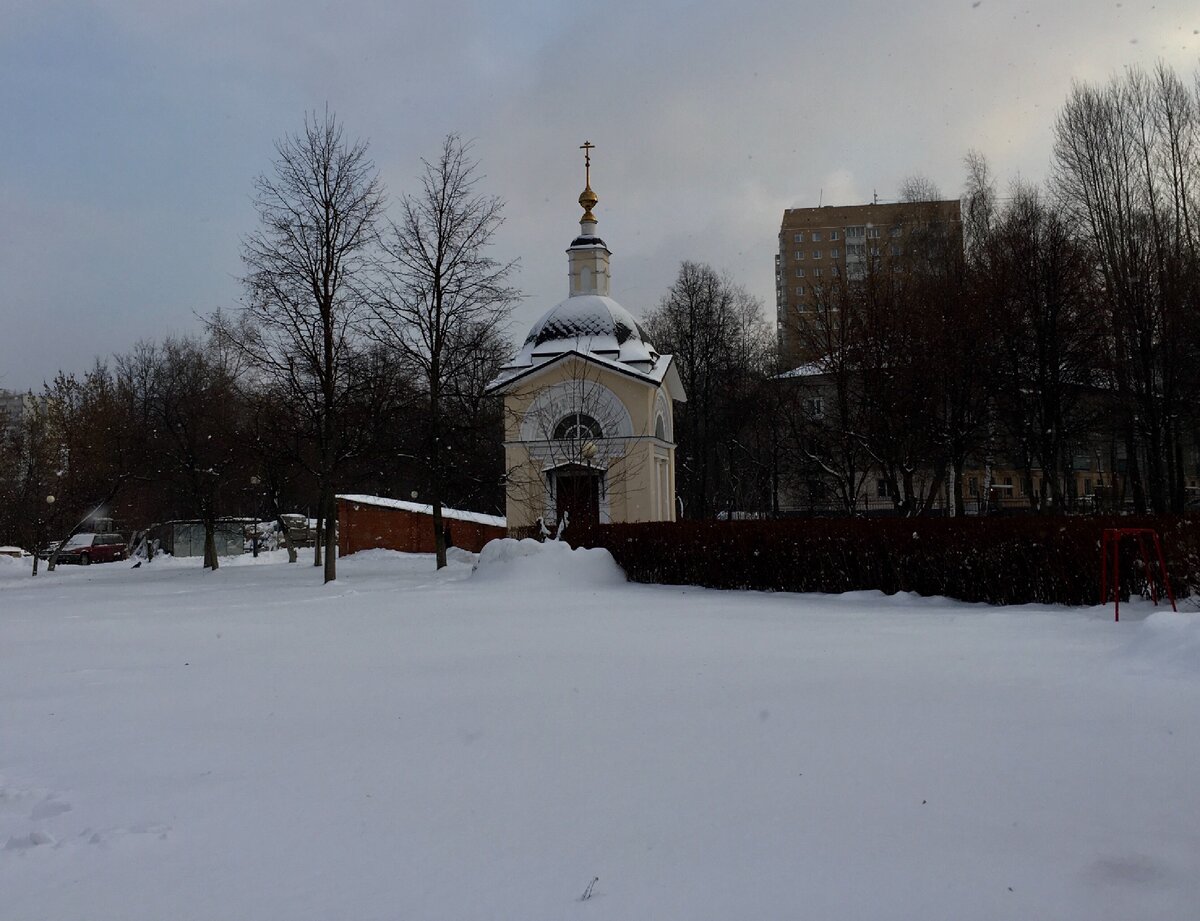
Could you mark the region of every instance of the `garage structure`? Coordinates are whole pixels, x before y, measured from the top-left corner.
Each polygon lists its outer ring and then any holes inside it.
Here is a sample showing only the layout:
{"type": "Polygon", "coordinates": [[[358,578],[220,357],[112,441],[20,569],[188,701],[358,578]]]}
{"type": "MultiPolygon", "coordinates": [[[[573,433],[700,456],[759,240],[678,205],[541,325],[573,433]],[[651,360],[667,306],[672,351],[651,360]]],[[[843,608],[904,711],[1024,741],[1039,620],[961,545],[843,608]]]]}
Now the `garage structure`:
{"type": "MultiPolygon", "coordinates": [[[[340,556],[345,556],[360,550],[378,548],[410,552],[435,553],[432,511],[432,505],[369,495],[338,495],[337,500],[340,556]]],[[[506,518],[444,507],[442,511],[443,525],[448,535],[447,544],[477,553],[489,540],[507,536],[506,518]]]]}

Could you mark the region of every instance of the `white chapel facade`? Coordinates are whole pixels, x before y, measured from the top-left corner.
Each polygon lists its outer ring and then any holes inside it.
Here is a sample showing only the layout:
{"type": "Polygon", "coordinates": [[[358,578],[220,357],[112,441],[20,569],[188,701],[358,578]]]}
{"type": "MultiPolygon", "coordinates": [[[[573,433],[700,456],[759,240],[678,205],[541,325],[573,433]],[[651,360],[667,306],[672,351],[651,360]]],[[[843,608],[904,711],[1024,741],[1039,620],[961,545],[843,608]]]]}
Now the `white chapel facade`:
{"type": "Polygon", "coordinates": [[[611,297],[611,253],[596,231],[597,221],[592,211],[599,199],[590,187],[590,143],[585,144],[586,186],[578,201],[584,209],[579,234],[568,247],[569,297],[549,310],[532,327],[518,353],[488,388],[504,396],[507,519],[510,530],[529,528],[542,518],[550,527],[564,518],[576,524],[676,520],[673,403],[687,399],[671,356],[659,354],[633,315],[611,297]]]}

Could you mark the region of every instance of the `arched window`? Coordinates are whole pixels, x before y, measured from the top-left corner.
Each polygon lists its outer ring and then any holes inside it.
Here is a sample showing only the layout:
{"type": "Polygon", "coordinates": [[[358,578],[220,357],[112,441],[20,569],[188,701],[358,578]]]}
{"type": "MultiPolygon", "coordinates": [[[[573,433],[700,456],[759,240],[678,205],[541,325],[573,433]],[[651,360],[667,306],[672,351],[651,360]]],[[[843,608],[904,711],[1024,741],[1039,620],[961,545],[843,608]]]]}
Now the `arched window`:
{"type": "Polygon", "coordinates": [[[563,418],[555,428],[553,436],[555,440],[566,441],[576,441],[595,440],[603,437],[601,426],[593,417],[580,413],[572,413],[563,418]]]}
{"type": "Polygon", "coordinates": [[[665,421],[663,415],[659,414],[656,419],[655,426],[655,437],[661,440],[666,440],[665,421]]]}

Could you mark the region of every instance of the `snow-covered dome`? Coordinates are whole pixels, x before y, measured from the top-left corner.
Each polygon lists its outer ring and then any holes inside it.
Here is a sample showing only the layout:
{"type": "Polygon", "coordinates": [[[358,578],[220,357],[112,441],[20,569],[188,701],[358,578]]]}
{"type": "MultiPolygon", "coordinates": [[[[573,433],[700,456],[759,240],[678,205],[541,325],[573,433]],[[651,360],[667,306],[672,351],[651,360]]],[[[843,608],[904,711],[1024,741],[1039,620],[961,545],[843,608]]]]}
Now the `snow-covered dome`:
{"type": "MultiPolygon", "coordinates": [[[[610,250],[596,232],[597,220],[592,210],[599,200],[591,188],[589,170],[579,203],[585,210],[580,222],[580,232],[568,248],[569,297],[551,308],[534,323],[518,352],[489,386],[493,391],[500,390],[549,362],[572,353],[642,378],[658,386],[670,374],[673,388],[682,394],[677,373],[671,370],[670,356],[660,356],[635,317],[610,296],[610,250]]],[[[590,169],[590,158],[584,164],[590,169]]]]}
{"type": "Polygon", "coordinates": [[[511,364],[515,366],[527,366],[571,350],[643,367],[652,366],[658,358],[658,353],[633,315],[611,297],[597,295],[575,295],[564,300],[548,311],[532,326],[522,348],[511,364]]]}

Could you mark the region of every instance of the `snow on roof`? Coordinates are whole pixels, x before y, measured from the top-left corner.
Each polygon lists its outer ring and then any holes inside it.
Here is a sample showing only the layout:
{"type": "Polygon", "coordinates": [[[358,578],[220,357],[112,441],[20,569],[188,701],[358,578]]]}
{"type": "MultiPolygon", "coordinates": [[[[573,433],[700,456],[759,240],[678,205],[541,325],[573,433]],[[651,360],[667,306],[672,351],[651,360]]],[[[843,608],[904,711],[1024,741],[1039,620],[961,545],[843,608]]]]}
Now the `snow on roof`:
{"type": "MultiPolygon", "coordinates": [[[[654,370],[663,358],[649,341],[643,328],[631,313],[610,297],[598,295],[573,295],[547,311],[532,327],[521,349],[490,384],[489,389],[494,390],[563,355],[576,354],[606,364],[634,370],[642,379],[654,379],[654,370]]],[[[675,391],[683,394],[681,385],[675,391]]]]}
{"type": "MultiPolygon", "coordinates": [[[[350,495],[337,495],[337,499],[359,504],[398,509],[418,514],[433,515],[432,505],[369,495],[348,494],[350,495]]],[[[503,528],[507,527],[507,518],[469,511],[443,507],[442,512],[443,518],[463,521],[503,528]]]]}
{"type": "Polygon", "coordinates": [[[672,399],[685,403],[687,398],[672,355],[659,355],[652,366],[643,368],[585,350],[572,348],[528,367],[506,369],[486,387],[490,393],[502,392],[516,382],[548,369],[557,363],[573,356],[648,383],[666,387],[672,399]]]}
{"type": "Polygon", "coordinates": [[[825,362],[819,360],[806,363],[789,371],[777,375],[777,379],[781,379],[804,378],[818,376],[829,372],[825,362]]]}
{"type": "MultiPolygon", "coordinates": [[[[629,350],[629,356],[622,355],[622,360],[650,360],[654,350],[641,326],[631,313],[611,297],[599,295],[573,295],[547,311],[532,327],[524,343],[532,355],[551,354],[569,347],[575,340],[586,339],[595,343],[595,350],[622,354],[629,350]]],[[[518,357],[518,363],[526,363],[518,357]]]]}

